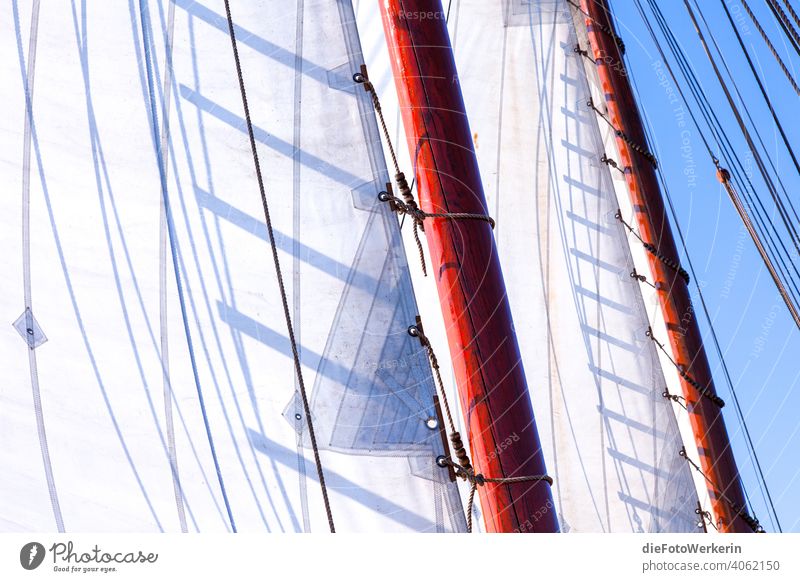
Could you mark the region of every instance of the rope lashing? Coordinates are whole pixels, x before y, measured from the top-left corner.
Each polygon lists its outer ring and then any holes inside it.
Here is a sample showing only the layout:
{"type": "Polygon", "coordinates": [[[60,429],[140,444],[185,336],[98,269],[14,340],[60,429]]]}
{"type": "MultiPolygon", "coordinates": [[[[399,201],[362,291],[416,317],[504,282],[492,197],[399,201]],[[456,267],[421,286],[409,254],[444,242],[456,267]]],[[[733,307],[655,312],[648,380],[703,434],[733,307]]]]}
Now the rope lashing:
{"type": "Polygon", "coordinates": [[[472,517],[474,505],[474,497],[477,490],[478,486],[483,486],[487,483],[505,484],[545,482],[552,487],[553,483],[553,479],[547,475],[537,475],[514,477],[494,478],[486,477],[481,474],[476,474],[471,468],[467,470],[454,462],[449,457],[443,456],[437,457],[437,463],[440,467],[453,469],[457,475],[471,484],[467,507],[467,529],[468,533],[472,533],[472,517]]]}
{"type": "Polygon", "coordinates": [[[608,157],[604,152],[600,159],[601,162],[607,165],[616,169],[623,174],[627,174],[626,173],[625,169],[621,168],[617,162],[613,159],[608,157]]]}
{"type": "Polygon", "coordinates": [[[593,99],[589,98],[587,101],[587,106],[591,109],[613,129],[616,136],[621,139],[633,150],[640,154],[652,165],[654,169],[658,169],[658,163],[656,157],[651,152],[628,136],[625,132],[618,128],[607,118],[606,114],[595,105],[593,99]]]}
{"type": "Polygon", "coordinates": [[[641,282],[646,284],[654,289],[658,289],[658,287],[647,279],[647,277],[638,273],[635,268],[630,272],[630,277],[635,279],[641,282]]]}
{"type": "MultiPolygon", "coordinates": [[[[765,533],[765,531],[756,517],[749,515],[745,508],[739,506],[731,501],[726,495],[715,488],[715,495],[724,502],[756,533],[765,533]]],[[[679,452],[679,456],[683,457],[700,475],[713,486],[714,484],[702,470],[702,468],[689,457],[684,445],[679,452]]]]}
{"type": "Polygon", "coordinates": [[[699,499],[695,511],[696,515],[698,515],[701,521],[697,524],[698,528],[703,528],[707,534],[706,520],[715,530],[719,531],[717,527],[710,512],[706,510],[703,510],[702,506],[699,499]]]}
{"type": "Polygon", "coordinates": [[[617,129],[614,134],[627,143],[630,148],[637,152],[650,162],[654,169],[658,169],[658,164],[657,160],[653,154],[626,135],[622,130],[617,129]]]}
{"type": "Polygon", "coordinates": [[[682,365],[678,364],[667,351],[663,343],[662,343],[655,338],[652,328],[648,328],[646,334],[667,357],[677,370],[680,376],[688,383],[695,388],[700,395],[708,399],[713,403],[720,408],[725,406],[724,400],[717,395],[711,392],[708,388],[703,386],[688,374],[682,365]]]}
{"type": "Polygon", "coordinates": [[[583,10],[580,5],[570,0],[568,0],[568,3],[593,22],[593,27],[596,26],[613,40],[618,47],[623,56],[625,53],[625,45],[621,37],[620,37],[613,32],[610,27],[597,20],[588,13],[583,10]]]}
{"type": "Polygon", "coordinates": [[[436,379],[437,384],[450,430],[449,437],[453,453],[457,462],[449,455],[441,455],[436,460],[437,466],[451,470],[458,476],[471,484],[467,507],[467,531],[472,533],[472,516],[474,504],[474,497],[478,486],[482,486],[487,483],[506,484],[529,482],[546,482],[552,486],[553,480],[549,475],[540,475],[509,477],[487,477],[480,473],[476,473],[472,465],[461,436],[456,427],[442,379],[438,360],[430,342],[423,330],[421,318],[417,316],[416,323],[408,328],[409,335],[417,338],[426,351],[436,379]]]}
{"type": "Polygon", "coordinates": [[[665,389],[662,393],[662,397],[663,397],[676,403],[681,406],[684,410],[688,410],[685,404],[684,405],[685,399],[683,396],[677,395],[670,393],[668,389],[665,389]]]}
{"type": "Polygon", "coordinates": [[[573,52],[593,61],[590,56],[586,50],[581,48],[580,44],[576,44],[573,48],[573,52]]]}
{"type": "Polygon", "coordinates": [[[422,210],[414,199],[412,189],[408,184],[405,174],[400,170],[394,147],[386,124],[378,95],[374,86],[369,80],[366,65],[361,65],[360,72],[353,74],[353,80],[357,83],[362,84],[366,92],[370,94],[372,104],[379,121],[384,139],[388,148],[395,172],[394,178],[400,194],[399,198],[393,195],[391,185],[387,183],[387,189],[379,193],[378,199],[382,202],[389,202],[392,210],[400,215],[412,217],[413,235],[419,254],[423,275],[427,276],[427,270],[424,257],[424,251],[419,235],[419,231],[424,231],[424,219],[471,220],[487,221],[494,230],[496,221],[488,215],[477,213],[456,212],[430,213],[422,210]]]}
{"type": "Polygon", "coordinates": [[[680,276],[688,286],[690,280],[690,275],[678,262],[662,254],[655,245],[644,240],[632,226],[625,221],[622,217],[621,211],[618,209],[614,217],[623,224],[623,226],[641,242],[644,248],[661,262],[680,276]]]}

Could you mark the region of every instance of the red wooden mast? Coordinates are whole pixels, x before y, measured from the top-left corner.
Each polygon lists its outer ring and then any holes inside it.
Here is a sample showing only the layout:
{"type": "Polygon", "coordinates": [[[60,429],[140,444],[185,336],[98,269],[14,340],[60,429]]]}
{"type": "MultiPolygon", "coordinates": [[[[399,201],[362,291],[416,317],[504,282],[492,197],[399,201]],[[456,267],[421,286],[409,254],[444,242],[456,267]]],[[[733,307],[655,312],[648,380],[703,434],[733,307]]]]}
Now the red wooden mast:
{"type": "MultiPolygon", "coordinates": [[[[425,231],[446,326],[449,345],[476,473],[492,478],[545,475],[545,467],[492,230],[487,222],[479,220],[425,219],[425,231]]],[[[428,212],[487,214],[486,204],[443,11],[440,0],[381,0],[381,11],[422,210],[428,212]]],[[[543,481],[508,484],[487,483],[478,489],[488,532],[557,532],[558,526],[549,484],[543,481]]]]}
{"type": "MultiPolygon", "coordinates": [[[[616,142],[621,158],[619,167],[626,168],[626,180],[635,214],[638,231],[644,240],[654,244],[660,253],[677,264],[679,256],[665,210],[655,170],[649,161],[630,147],[629,142],[646,147],[646,138],[642,123],[615,38],[607,0],[581,0],[589,39],[606,99],[609,120],[629,141],[618,135],[616,142]]],[[[745,497],[720,408],[682,377],[681,382],[699,455],[701,469],[706,477],[713,510],[721,532],[753,532],[745,513],[745,497]]],[[[686,282],[655,256],[648,254],[650,267],[660,288],[658,292],[661,310],[668,329],[669,342],[676,361],[685,373],[711,394],[715,394],[712,376],[686,282]]]]}

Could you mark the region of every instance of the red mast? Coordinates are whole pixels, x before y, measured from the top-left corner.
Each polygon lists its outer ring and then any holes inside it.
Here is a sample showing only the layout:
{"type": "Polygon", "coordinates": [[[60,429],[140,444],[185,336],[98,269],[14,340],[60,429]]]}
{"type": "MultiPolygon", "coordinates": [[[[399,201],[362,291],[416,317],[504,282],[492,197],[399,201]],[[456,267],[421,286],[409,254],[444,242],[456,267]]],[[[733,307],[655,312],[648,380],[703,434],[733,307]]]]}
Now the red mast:
{"type": "MultiPolygon", "coordinates": [[[[617,44],[607,0],[581,0],[589,41],[598,70],[611,124],[629,140],[618,135],[616,142],[621,158],[620,167],[626,169],[626,180],[636,217],[636,226],[643,239],[653,244],[663,256],[677,264],[679,256],[665,210],[655,170],[649,161],[630,147],[629,142],[646,147],[645,133],[617,44]]],[[[681,382],[700,459],[700,468],[706,477],[713,511],[718,521],[717,526],[721,532],[752,532],[754,528],[745,512],[745,497],[720,407],[701,393],[683,376],[681,382]]],[[[673,354],[680,369],[710,394],[716,395],[712,376],[686,282],[653,254],[648,254],[651,271],[659,284],[659,300],[673,354]]]]}
{"type": "MultiPolygon", "coordinates": [[[[485,220],[425,219],[425,231],[446,326],[449,345],[476,473],[493,478],[545,475],[545,466],[491,227],[485,220]]],[[[422,210],[431,213],[488,213],[443,11],[440,0],[381,0],[382,16],[422,210]]],[[[488,532],[558,532],[558,525],[549,484],[543,481],[508,484],[487,483],[478,489],[488,532]]]]}

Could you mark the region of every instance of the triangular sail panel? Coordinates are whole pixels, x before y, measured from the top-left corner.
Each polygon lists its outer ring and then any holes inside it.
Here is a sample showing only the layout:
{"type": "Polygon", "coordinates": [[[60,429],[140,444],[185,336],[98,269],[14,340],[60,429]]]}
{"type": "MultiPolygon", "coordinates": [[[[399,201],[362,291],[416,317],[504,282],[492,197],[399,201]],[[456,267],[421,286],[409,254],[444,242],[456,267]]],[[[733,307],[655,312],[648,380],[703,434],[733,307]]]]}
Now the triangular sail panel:
{"type": "MultiPolygon", "coordinates": [[[[0,531],[14,531],[324,531],[328,530],[272,257],[222,1],[139,1],[127,4],[14,2],[0,23],[0,98],[5,105],[0,153],[6,195],[1,202],[3,252],[0,303],[8,325],[0,333],[4,381],[0,394],[0,531]]],[[[434,462],[444,452],[433,403],[435,391],[425,351],[406,331],[418,314],[396,219],[378,197],[388,177],[369,97],[353,79],[363,60],[349,0],[299,0],[295,2],[231,2],[255,137],[332,510],[338,531],[462,531],[465,520],[455,486],[434,462]]]]}
{"type": "Polygon", "coordinates": [[[666,386],[653,344],[646,336],[649,318],[624,230],[614,216],[618,206],[611,173],[618,171],[601,161],[604,151],[598,116],[587,104],[592,94],[581,54],[575,50],[578,41],[569,2],[561,0],[485,2],[466,0],[454,4],[449,21],[461,83],[490,212],[497,221],[496,237],[548,470],[555,480],[554,494],[562,531],[698,531],[695,510],[697,497],[688,465],[679,455],[683,442],[669,401],[662,396],[666,386]]]}

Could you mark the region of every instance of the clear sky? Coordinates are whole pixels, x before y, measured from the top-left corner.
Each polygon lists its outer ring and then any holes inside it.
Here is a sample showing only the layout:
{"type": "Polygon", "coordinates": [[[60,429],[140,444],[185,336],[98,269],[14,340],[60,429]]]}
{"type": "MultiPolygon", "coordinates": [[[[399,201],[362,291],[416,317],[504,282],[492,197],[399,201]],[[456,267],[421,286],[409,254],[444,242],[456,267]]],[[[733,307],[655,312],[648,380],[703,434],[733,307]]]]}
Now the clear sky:
{"type": "MultiPolygon", "coordinates": [[[[715,169],[697,131],[685,114],[685,127],[680,127],[681,111],[658,76],[661,58],[633,0],[611,0],[620,35],[625,43],[628,68],[640,95],[640,104],[655,135],[654,148],[670,192],[694,267],[712,318],[755,448],[784,531],[800,532],[800,335],[727,195],[715,176],[715,169]]],[[[699,5],[737,80],[746,107],[754,119],[795,205],[800,205],[800,178],[791,162],[729,24],[719,0],[700,0],[699,5]]],[[[765,201],[769,197],[734,117],[695,32],[683,0],[657,0],[685,52],[760,194],[765,201]]],[[[762,78],[791,144],[800,151],[800,101],[738,0],[726,0],[741,34],[763,72],[762,78]]],[[[704,318],[700,318],[719,393],[726,400],[725,417],[744,482],[756,515],[768,531],[775,531],[742,432],[724,376],[718,362],[704,318]]],[[[764,0],[748,1],[795,78],[800,78],[800,59],[779,28],[764,0]]],[[[646,0],[641,0],[649,21],[653,20],[646,0]]],[[[693,294],[697,310],[700,306],[693,280],[693,294]]],[[[800,2],[792,0],[793,7],[800,10],[800,2]]],[[[672,59],[664,43],[665,54],[672,59]]]]}

